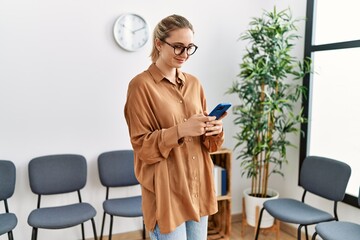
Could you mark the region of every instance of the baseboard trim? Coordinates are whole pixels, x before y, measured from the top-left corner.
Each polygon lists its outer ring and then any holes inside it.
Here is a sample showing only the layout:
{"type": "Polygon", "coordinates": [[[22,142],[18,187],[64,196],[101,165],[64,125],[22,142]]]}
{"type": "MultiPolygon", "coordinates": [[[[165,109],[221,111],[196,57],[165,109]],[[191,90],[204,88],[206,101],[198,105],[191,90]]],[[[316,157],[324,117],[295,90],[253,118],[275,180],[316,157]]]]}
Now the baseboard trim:
{"type": "Polygon", "coordinates": [[[233,214],[231,217],[231,222],[233,223],[237,222],[241,222],[242,218],[242,214],[240,213],[238,214],[233,214]]]}

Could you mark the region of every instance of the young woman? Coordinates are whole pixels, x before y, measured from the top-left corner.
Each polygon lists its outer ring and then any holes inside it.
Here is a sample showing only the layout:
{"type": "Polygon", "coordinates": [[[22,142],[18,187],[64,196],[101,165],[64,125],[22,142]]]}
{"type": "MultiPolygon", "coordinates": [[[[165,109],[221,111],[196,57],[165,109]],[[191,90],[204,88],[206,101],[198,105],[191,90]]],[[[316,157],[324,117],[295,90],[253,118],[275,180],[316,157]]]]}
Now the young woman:
{"type": "Polygon", "coordinates": [[[193,27],[187,19],[178,15],[171,15],[161,20],[154,29],[153,38],[153,47],[151,55],[152,63],[148,69],[134,77],[129,84],[126,104],[124,111],[135,156],[135,173],[142,187],[142,206],[146,228],[150,231],[150,238],[161,240],[206,240],[208,216],[217,212],[217,203],[213,181],[213,163],[208,153],[220,149],[224,138],[222,120],[226,113],[218,120],[207,115],[205,94],[200,82],[195,76],[187,73],[181,72],[180,68],[197,49],[193,41],[194,33],[193,27]]]}

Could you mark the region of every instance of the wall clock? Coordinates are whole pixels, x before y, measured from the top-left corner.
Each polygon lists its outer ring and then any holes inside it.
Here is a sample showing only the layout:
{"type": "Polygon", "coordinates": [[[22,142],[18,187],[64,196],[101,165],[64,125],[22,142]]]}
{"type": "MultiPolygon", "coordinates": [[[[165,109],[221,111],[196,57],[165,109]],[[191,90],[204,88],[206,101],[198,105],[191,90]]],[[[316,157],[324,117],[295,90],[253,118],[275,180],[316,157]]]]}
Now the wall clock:
{"type": "Polygon", "coordinates": [[[113,31],[115,40],[119,46],[128,51],[135,51],[139,49],[144,46],[147,42],[149,38],[149,27],[147,22],[144,18],[137,14],[131,13],[124,13],[117,18],[115,22],[113,31]]]}

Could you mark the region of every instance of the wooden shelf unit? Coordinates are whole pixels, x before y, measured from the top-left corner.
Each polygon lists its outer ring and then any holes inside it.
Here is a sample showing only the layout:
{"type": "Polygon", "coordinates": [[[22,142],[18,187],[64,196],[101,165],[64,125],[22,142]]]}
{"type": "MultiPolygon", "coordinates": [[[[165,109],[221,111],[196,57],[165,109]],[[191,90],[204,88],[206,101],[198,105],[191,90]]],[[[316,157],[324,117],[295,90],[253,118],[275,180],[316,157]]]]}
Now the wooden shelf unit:
{"type": "Polygon", "coordinates": [[[211,156],[214,163],[215,164],[222,167],[226,169],[227,177],[226,175],[227,184],[226,195],[220,196],[217,197],[218,205],[218,212],[210,217],[209,215],[208,230],[208,240],[222,239],[223,240],[230,240],[231,228],[231,171],[232,151],[228,149],[224,148],[216,152],[211,153],[211,156]]]}

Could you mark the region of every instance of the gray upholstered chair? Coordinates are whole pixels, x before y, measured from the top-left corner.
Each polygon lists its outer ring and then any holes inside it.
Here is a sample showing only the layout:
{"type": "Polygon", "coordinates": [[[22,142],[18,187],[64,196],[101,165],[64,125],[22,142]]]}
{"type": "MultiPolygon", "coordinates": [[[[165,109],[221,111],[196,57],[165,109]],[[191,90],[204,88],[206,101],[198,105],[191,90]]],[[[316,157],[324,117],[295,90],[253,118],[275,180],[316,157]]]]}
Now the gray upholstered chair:
{"type": "Polygon", "coordinates": [[[83,156],[74,154],[60,154],[58,155],[49,155],[35,158],[30,161],[28,167],[30,185],[32,192],[38,195],[37,209],[32,210],[28,218],[28,224],[33,228],[32,233],[32,240],[37,239],[38,229],[62,229],[80,225],[82,230],[82,239],[85,240],[84,226],[84,222],[91,220],[95,239],[97,239],[96,229],[94,219],[97,211],[88,203],[82,202],[80,191],[85,186],[87,179],[87,164],[86,160],[83,156]],[[79,201],[72,204],[67,204],[58,206],[44,207],[39,206],[43,195],[52,195],[56,194],[73,193],[77,192],[79,201]]]}
{"type": "MultiPolygon", "coordinates": [[[[332,221],[330,222],[326,222],[317,224],[315,228],[315,232],[313,235],[312,239],[315,240],[317,235],[318,235],[324,240],[359,240],[360,238],[360,224],[344,221],[332,221]]],[[[360,190],[359,188],[358,204],[360,207],[360,190]]]]}
{"type": "Polygon", "coordinates": [[[4,201],[5,209],[5,213],[0,213],[0,235],[7,233],[8,235],[8,239],[11,240],[13,239],[13,235],[12,230],[16,227],[17,223],[17,218],[15,214],[9,212],[8,201],[6,200],[13,195],[15,189],[16,175],[16,168],[13,162],[6,160],[0,160],[0,201],[4,201]]]}
{"type": "Polygon", "coordinates": [[[308,233],[307,226],[319,223],[338,219],[337,212],[337,203],[343,200],[348,182],[351,174],[351,170],[350,166],[343,162],[328,158],[316,156],[307,156],[302,164],[299,179],[299,184],[304,190],[301,201],[299,200],[287,198],[282,198],[265,201],[261,210],[257,227],[255,239],[258,239],[259,231],[262,215],[265,210],[273,217],[283,222],[298,224],[297,239],[301,240],[301,231],[302,227],[305,227],[306,240],[308,237],[308,233]],[[333,213],[330,213],[305,203],[305,197],[307,192],[311,193],[333,202],[333,213]]]}
{"type": "MultiPolygon", "coordinates": [[[[113,216],[124,217],[143,217],[142,208],[142,200],[141,195],[121,198],[109,198],[109,192],[110,188],[129,187],[139,185],[134,173],[134,154],[132,150],[117,150],[113,151],[105,152],[99,155],[98,160],[98,167],[101,184],[106,188],[106,195],[103,204],[104,213],[103,216],[100,240],[102,240],[106,214],[110,215],[110,227],[108,240],[112,239],[113,216]]],[[[143,224],[143,240],[146,236],[145,228],[143,224]]]]}

